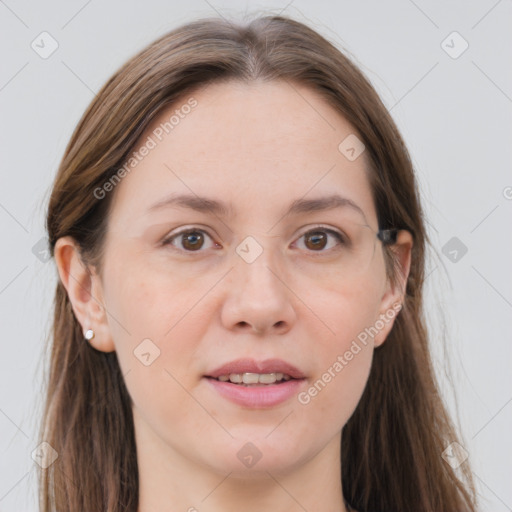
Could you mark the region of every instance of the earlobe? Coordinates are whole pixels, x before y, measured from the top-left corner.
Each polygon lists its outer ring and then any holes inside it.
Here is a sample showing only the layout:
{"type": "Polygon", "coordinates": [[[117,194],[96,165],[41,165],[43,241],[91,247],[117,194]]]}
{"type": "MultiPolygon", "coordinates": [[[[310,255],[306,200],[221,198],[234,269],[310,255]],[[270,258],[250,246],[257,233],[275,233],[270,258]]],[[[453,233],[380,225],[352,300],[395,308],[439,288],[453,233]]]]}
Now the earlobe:
{"type": "Polygon", "coordinates": [[[54,253],[60,280],[65,288],[75,316],[81,326],[84,337],[84,342],[88,342],[99,351],[110,352],[115,350],[108,325],[106,311],[103,303],[100,278],[83,261],[78,247],[75,240],[71,237],[62,237],[56,243],[54,253]],[[94,336],[87,340],[86,332],[90,330],[94,331],[94,336]]]}
{"type": "Polygon", "coordinates": [[[374,346],[377,347],[383,344],[392,328],[396,318],[403,307],[405,297],[407,281],[409,274],[412,254],[413,240],[411,233],[405,230],[399,230],[397,237],[396,242],[390,247],[394,255],[394,260],[396,263],[394,268],[396,278],[392,281],[388,279],[385,292],[382,297],[379,313],[379,317],[383,323],[383,327],[374,338],[374,346]]]}

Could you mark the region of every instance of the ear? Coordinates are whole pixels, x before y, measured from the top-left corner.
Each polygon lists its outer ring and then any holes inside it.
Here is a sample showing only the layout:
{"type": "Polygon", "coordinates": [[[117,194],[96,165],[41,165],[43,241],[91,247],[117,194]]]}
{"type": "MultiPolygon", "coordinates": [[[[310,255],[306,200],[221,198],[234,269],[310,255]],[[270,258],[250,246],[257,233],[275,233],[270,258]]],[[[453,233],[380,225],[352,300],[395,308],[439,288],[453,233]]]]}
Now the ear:
{"type": "Polygon", "coordinates": [[[94,336],[89,342],[95,349],[105,352],[113,352],[115,348],[110,332],[107,319],[106,309],[104,303],[102,286],[100,278],[95,271],[86,266],[81,257],[78,246],[72,237],[61,237],[56,243],[54,253],[60,279],[67,292],[74,314],[81,326],[84,334],[89,329],[94,330],[94,336]]]}
{"type": "Polygon", "coordinates": [[[393,252],[396,260],[395,271],[397,275],[394,285],[388,278],[384,293],[382,297],[379,312],[379,319],[384,326],[380,329],[374,338],[374,347],[382,345],[387,337],[402,306],[405,295],[407,281],[410,269],[413,240],[411,233],[406,230],[399,230],[396,241],[390,248],[393,252]]]}

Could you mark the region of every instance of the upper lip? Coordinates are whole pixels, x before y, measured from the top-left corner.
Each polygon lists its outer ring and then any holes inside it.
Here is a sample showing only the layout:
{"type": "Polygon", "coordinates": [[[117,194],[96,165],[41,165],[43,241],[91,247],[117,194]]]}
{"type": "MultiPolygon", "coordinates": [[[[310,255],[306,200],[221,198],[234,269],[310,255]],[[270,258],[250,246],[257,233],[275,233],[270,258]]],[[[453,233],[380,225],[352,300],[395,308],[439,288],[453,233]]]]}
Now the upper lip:
{"type": "Polygon", "coordinates": [[[278,359],[269,359],[262,361],[258,361],[246,358],[244,359],[238,359],[225,364],[208,373],[206,376],[216,378],[223,375],[250,373],[266,374],[271,373],[281,373],[286,374],[293,378],[298,379],[305,378],[305,375],[297,368],[288,362],[278,359]]]}

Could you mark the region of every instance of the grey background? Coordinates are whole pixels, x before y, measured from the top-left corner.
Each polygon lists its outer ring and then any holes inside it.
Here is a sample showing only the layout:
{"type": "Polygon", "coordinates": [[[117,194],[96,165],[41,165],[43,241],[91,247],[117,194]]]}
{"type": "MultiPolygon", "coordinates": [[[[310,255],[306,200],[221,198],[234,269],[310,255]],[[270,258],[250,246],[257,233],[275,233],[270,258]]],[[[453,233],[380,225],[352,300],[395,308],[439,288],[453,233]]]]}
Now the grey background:
{"type": "Polygon", "coordinates": [[[512,204],[511,145],[512,81],[512,4],[510,0],[435,2],[404,0],[359,2],[315,0],[249,2],[218,0],[124,2],[91,0],[32,2],[0,0],[0,43],[2,62],[0,69],[0,173],[0,233],[2,240],[2,262],[0,269],[1,356],[0,361],[0,512],[36,511],[35,464],[30,456],[36,445],[36,431],[41,405],[41,350],[50,326],[50,311],[56,277],[55,267],[37,249],[44,232],[44,212],[50,185],[70,135],[93,95],[122,63],[148,43],[175,26],[198,17],[216,15],[231,17],[260,10],[287,14],[312,26],[348,53],[369,77],[401,129],[417,170],[433,248],[429,255],[426,307],[438,377],[452,414],[456,416],[455,395],[466,449],[472,464],[484,511],[512,511],[510,426],[512,418],[512,394],[510,324],[512,301],[512,243],[510,235],[512,204]],[[45,30],[58,42],[58,49],[45,60],[30,45],[45,30]],[[470,46],[457,59],[445,52],[460,53],[464,42],[449,34],[456,30],[470,46]],[[446,348],[441,344],[445,332],[446,348]]]}

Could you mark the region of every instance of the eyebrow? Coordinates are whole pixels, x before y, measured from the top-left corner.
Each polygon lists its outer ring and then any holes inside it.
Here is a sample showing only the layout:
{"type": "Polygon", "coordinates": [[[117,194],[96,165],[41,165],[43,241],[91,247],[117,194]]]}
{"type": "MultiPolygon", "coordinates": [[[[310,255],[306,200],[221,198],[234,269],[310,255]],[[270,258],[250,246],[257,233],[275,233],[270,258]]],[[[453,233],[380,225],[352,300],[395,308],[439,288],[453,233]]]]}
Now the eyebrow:
{"type": "MultiPolygon", "coordinates": [[[[150,212],[168,207],[180,207],[206,213],[210,212],[220,216],[229,217],[233,215],[233,210],[231,204],[227,204],[214,199],[188,194],[172,194],[152,205],[149,209],[150,212]]],[[[311,199],[298,199],[292,202],[288,209],[283,216],[290,215],[295,215],[320,211],[332,210],[337,208],[348,207],[354,210],[360,214],[366,219],[364,212],[355,202],[348,198],[340,196],[338,193],[332,195],[311,199]]]]}

